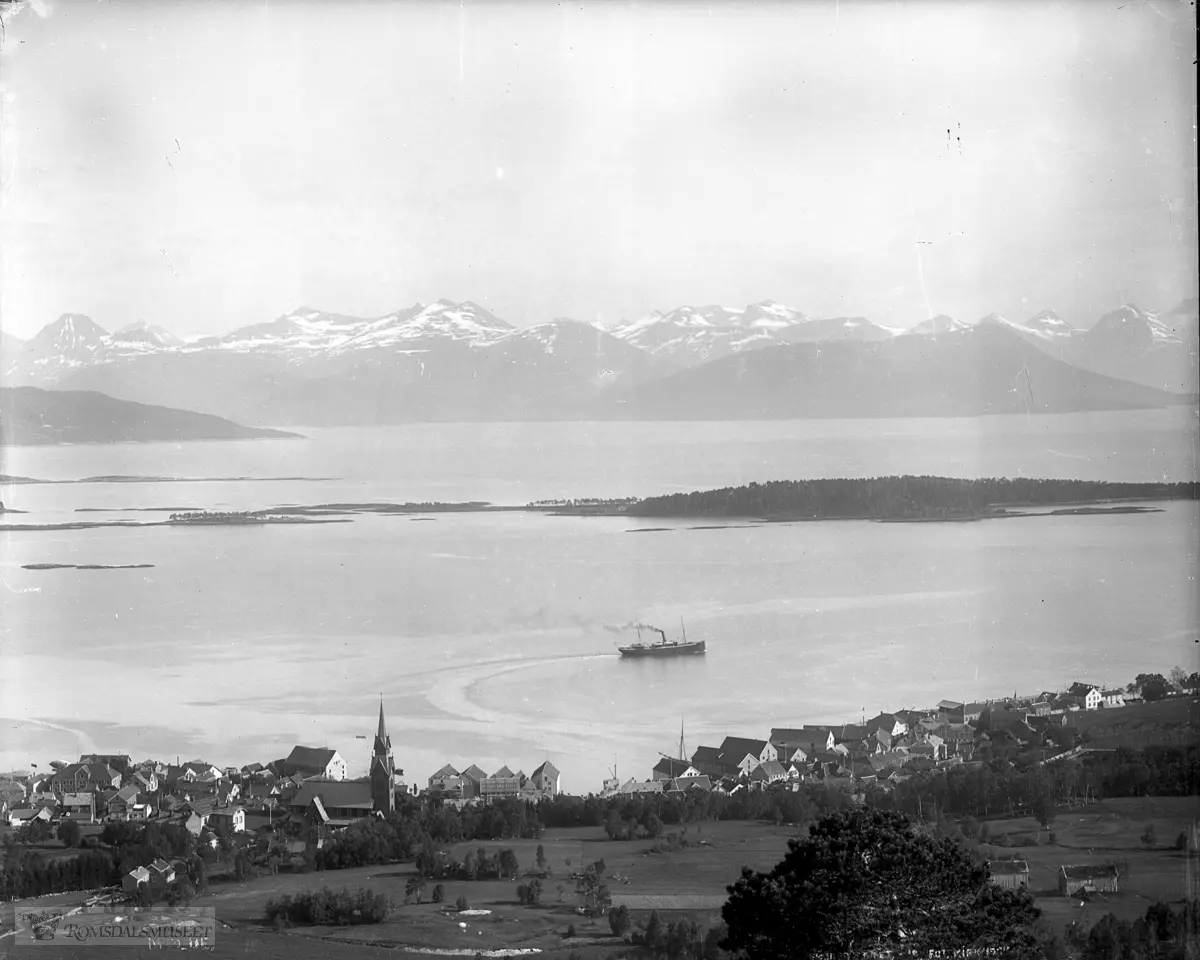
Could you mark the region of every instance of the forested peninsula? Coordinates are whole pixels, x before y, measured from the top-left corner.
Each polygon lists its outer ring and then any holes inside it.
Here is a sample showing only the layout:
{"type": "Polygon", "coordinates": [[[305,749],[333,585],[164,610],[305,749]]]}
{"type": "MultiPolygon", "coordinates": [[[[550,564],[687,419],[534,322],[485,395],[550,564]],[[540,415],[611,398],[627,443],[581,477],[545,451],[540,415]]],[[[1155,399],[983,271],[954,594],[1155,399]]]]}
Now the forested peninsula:
{"type": "Polygon", "coordinates": [[[652,518],[685,517],[755,518],[772,520],[863,519],[894,521],[940,521],[1035,515],[1046,513],[1143,512],[1151,508],[1137,502],[1198,499],[1200,483],[1121,483],[1056,479],[993,478],[969,479],[906,475],[873,478],[779,481],[646,498],[626,506],[627,515],[652,518]]]}

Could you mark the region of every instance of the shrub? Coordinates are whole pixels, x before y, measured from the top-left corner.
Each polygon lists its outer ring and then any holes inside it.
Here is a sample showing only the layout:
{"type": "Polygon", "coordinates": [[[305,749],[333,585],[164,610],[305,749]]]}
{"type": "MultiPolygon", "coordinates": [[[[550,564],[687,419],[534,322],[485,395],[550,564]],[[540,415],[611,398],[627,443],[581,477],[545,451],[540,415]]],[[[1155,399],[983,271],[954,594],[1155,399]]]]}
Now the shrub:
{"type": "Polygon", "coordinates": [[[469,904],[465,896],[459,896],[456,901],[456,910],[460,912],[469,909],[469,904]]]}
{"type": "Polygon", "coordinates": [[[540,898],[542,893],[542,880],[534,878],[529,884],[520,885],[517,889],[518,899],[520,903],[528,905],[536,905],[540,902],[540,898]]]}
{"type": "Polygon", "coordinates": [[[573,923],[569,924],[565,933],[565,937],[569,939],[576,937],[576,929],[573,923]]]}
{"type": "Polygon", "coordinates": [[[431,896],[432,902],[437,903],[443,902],[445,897],[444,885],[439,883],[435,885],[431,896]]]}

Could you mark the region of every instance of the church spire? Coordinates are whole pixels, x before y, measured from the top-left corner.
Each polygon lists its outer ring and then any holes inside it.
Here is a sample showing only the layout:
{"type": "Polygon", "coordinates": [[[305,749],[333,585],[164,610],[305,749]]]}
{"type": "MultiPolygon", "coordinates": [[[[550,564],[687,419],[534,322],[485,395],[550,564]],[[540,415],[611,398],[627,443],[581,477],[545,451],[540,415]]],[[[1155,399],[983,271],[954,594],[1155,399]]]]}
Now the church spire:
{"type": "Polygon", "coordinates": [[[383,704],[381,697],[378,725],[370,768],[370,778],[373,802],[375,810],[386,815],[394,811],[395,767],[390,740],[386,728],[383,704]]]}

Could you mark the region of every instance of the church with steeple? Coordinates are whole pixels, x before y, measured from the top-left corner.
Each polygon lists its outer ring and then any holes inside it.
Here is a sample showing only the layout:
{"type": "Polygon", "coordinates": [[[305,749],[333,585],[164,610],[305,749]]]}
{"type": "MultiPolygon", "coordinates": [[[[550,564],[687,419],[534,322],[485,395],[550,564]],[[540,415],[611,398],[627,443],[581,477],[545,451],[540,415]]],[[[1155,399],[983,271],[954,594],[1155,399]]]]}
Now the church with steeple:
{"type": "Polygon", "coordinates": [[[392,813],[395,808],[396,771],[390,740],[386,728],[383,704],[381,699],[377,732],[375,736],[369,776],[374,811],[386,815],[392,813]]]}

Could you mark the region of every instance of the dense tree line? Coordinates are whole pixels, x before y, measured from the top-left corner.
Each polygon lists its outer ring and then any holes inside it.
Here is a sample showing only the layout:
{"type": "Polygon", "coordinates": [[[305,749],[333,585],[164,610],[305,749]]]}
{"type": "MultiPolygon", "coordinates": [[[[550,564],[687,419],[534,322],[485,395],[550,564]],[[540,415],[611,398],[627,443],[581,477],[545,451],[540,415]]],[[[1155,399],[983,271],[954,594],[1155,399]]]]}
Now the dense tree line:
{"type": "Polygon", "coordinates": [[[1156,745],[1140,749],[1118,748],[1111,753],[1090,753],[1083,756],[1081,764],[1099,784],[1099,796],[1104,797],[1158,796],[1191,796],[1200,788],[1200,747],[1191,744],[1185,747],[1156,745]]]}
{"type": "Polygon", "coordinates": [[[1058,479],[995,478],[978,480],[906,475],[863,479],[826,479],[754,483],[739,487],[650,497],[628,507],[628,514],[647,517],[696,516],[905,519],[974,517],[987,515],[1005,507],[1065,505],[1115,499],[1197,499],[1200,485],[1193,483],[1119,483],[1058,479]]]}
{"type": "Polygon", "coordinates": [[[1077,951],[1082,960],[1107,960],[1117,957],[1127,960],[1183,960],[1188,954],[1187,943],[1196,943],[1200,935],[1200,902],[1189,902],[1183,911],[1173,910],[1167,903],[1157,902],[1148,907],[1144,916],[1133,921],[1121,920],[1110,912],[1086,930],[1074,924],[1068,927],[1067,943],[1077,951]]]}
{"type": "Polygon", "coordinates": [[[292,924],[317,925],[341,925],[384,922],[390,913],[391,906],[383,894],[364,888],[352,892],[344,888],[339,892],[323,886],[320,890],[303,891],[298,894],[269,899],[265,907],[266,922],[281,926],[292,924]]]}
{"type": "MultiPolygon", "coordinates": [[[[669,960],[707,960],[723,956],[720,946],[721,941],[728,935],[723,925],[706,930],[693,920],[687,918],[663,922],[656,911],[652,911],[647,920],[632,931],[630,938],[632,944],[646,948],[654,957],[669,960]]],[[[610,925],[616,935],[623,936],[630,926],[627,912],[623,917],[619,912],[623,907],[610,912],[610,925]]]]}
{"type": "Polygon", "coordinates": [[[537,806],[537,816],[546,828],[583,827],[604,827],[611,837],[620,832],[629,837],[629,824],[636,824],[635,836],[657,836],[652,817],[665,826],[721,820],[771,820],[790,823],[803,823],[850,804],[847,791],[820,783],[811,783],[794,792],[778,789],[742,791],[732,795],[711,791],[690,790],[685,795],[643,794],[602,798],[594,796],[583,797],[560,795],[537,806]],[[608,830],[614,824],[625,824],[624,831],[608,830]]]}
{"type": "Polygon", "coordinates": [[[114,859],[109,851],[89,849],[75,856],[50,858],[41,853],[28,851],[13,851],[6,855],[0,874],[0,899],[18,899],[55,893],[95,889],[120,882],[114,859]]]}
{"type": "Polygon", "coordinates": [[[542,830],[537,806],[528,802],[506,798],[484,808],[470,807],[459,810],[438,800],[423,801],[413,798],[406,798],[387,819],[366,819],[353,824],[338,834],[333,842],[316,851],[311,864],[319,869],[339,869],[398,861],[419,860],[422,854],[462,841],[538,837],[542,830]]]}
{"type": "Polygon", "coordinates": [[[941,816],[982,818],[1000,816],[1029,815],[1048,826],[1054,815],[1054,807],[1082,800],[1140,796],[1191,796],[1200,784],[1200,748],[1192,744],[1186,747],[1153,746],[1137,750],[1122,747],[1110,753],[1086,753],[1075,759],[1053,764],[1016,766],[1004,761],[995,761],[978,768],[952,767],[915,775],[886,790],[877,786],[867,790],[867,803],[880,809],[895,810],[926,821],[941,816]]]}

